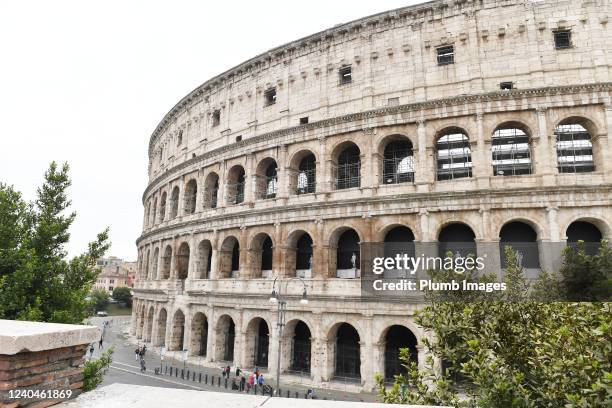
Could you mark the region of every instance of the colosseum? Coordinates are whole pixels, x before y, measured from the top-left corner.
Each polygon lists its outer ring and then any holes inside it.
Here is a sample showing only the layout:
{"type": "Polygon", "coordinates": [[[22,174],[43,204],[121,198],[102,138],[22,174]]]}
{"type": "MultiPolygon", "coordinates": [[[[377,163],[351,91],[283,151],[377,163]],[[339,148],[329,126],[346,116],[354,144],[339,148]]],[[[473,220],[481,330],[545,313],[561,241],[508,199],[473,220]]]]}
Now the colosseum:
{"type": "Polygon", "coordinates": [[[424,365],[423,333],[412,318],[420,303],[363,296],[360,287],[360,245],[367,242],[470,243],[477,249],[486,243],[521,242],[534,244],[536,254],[525,261],[528,269],[554,270],[559,255],[536,250],[549,243],[596,242],[612,236],[612,151],[608,135],[612,127],[610,17],[612,10],[610,0],[436,0],[355,20],[269,50],[203,83],[178,102],[159,123],[149,141],[149,182],[143,195],[144,225],[138,241],[138,278],[135,288],[131,333],[139,340],[171,351],[186,350],[191,361],[208,366],[260,367],[275,378],[279,367],[284,381],[333,388],[372,390],[376,372],[390,378],[401,370],[397,362],[398,348],[407,347],[420,366],[424,365]]]}

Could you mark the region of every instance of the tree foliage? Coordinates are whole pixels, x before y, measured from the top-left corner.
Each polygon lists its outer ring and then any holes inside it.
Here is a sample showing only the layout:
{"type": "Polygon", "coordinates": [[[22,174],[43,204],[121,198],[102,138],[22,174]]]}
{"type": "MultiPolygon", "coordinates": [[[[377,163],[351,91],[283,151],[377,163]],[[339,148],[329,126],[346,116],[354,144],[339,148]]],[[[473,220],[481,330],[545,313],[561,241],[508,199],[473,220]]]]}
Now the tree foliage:
{"type": "Polygon", "coordinates": [[[114,288],[112,294],[113,299],[119,302],[124,303],[127,307],[131,307],[132,299],[131,291],[129,287],[125,286],[121,286],[114,288]]]}
{"type": "Polygon", "coordinates": [[[86,361],[84,367],[84,391],[89,391],[94,389],[103,382],[104,376],[112,362],[112,356],[114,352],[114,347],[111,347],[101,355],[99,359],[86,361]]]}
{"type": "Polygon", "coordinates": [[[71,203],[66,193],[71,183],[68,175],[69,167],[66,163],[60,168],[52,161],[44,177],[44,183],[37,191],[36,200],[27,204],[19,193],[11,186],[0,182],[0,318],[71,323],[79,323],[87,316],[89,305],[86,299],[99,272],[96,266],[96,260],[103,255],[109,246],[107,229],[98,234],[95,240],[89,244],[85,253],[68,260],[65,246],[70,239],[69,229],[77,214],[68,211],[71,203]]]}
{"type": "Polygon", "coordinates": [[[110,297],[107,291],[103,289],[94,289],[91,293],[91,304],[94,312],[106,310],[107,306],[108,306],[110,297]]]}
{"type": "MultiPolygon", "coordinates": [[[[400,357],[408,371],[406,375],[398,375],[392,387],[386,388],[381,377],[377,378],[379,391],[384,401],[390,403],[436,404],[464,407],[612,407],[612,308],[610,303],[549,302],[541,301],[547,285],[552,285],[552,292],[565,293],[562,289],[566,274],[559,277],[546,275],[538,290],[532,292],[513,251],[507,247],[508,266],[505,272],[506,291],[489,297],[471,294],[429,293],[428,304],[416,314],[416,321],[432,336],[422,339],[428,356],[423,369],[419,371],[407,352],[402,352],[400,357]]],[[[582,263],[565,254],[565,265],[572,265],[574,271],[594,261],[581,255],[582,263]]],[[[431,276],[448,278],[447,271],[436,271],[431,276]]],[[[488,281],[491,276],[473,277],[469,279],[488,281]]]]}

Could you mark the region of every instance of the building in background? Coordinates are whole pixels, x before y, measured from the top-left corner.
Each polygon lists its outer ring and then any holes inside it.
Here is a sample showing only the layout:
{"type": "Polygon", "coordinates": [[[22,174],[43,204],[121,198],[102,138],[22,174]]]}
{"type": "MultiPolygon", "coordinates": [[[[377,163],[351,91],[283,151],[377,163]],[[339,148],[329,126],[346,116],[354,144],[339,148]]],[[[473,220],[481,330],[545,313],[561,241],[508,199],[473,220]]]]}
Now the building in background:
{"type": "Polygon", "coordinates": [[[125,261],[112,255],[111,257],[98,259],[97,265],[102,270],[98,277],[97,281],[94,285],[94,289],[103,289],[112,294],[113,289],[120,286],[125,286],[133,288],[136,274],[136,262],[125,261]]]}

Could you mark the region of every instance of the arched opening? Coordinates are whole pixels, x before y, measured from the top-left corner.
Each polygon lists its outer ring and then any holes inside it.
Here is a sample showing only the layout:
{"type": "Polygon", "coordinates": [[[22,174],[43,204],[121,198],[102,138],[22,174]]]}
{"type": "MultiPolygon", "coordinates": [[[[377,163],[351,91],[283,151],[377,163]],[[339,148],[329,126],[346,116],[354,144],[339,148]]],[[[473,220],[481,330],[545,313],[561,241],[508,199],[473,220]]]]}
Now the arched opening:
{"type": "Polygon", "coordinates": [[[346,145],[333,160],[332,167],[333,178],[335,182],[335,189],[339,190],[357,187],[360,187],[360,165],[361,167],[360,149],[353,143],[347,143],[346,145]]]}
{"type": "Polygon", "coordinates": [[[144,341],[147,342],[151,342],[152,340],[152,331],[154,323],[154,308],[150,306],[147,316],[147,322],[146,327],[147,329],[144,337],[144,341]]]}
{"type": "Polygon", "coordinates": [[[166,208],[167,195],[166,192],[163,192],[161,198],[159,212],[159,221],[162,222],[165,220],[166,208]]]}
{"type": "Polygon", "coordinates": [[[598,252],[603,235],[599,228],[590,222],[580,220],[572,222],[568,227],[566,231],[567,243],[573,247],[577,247],[578,241],[583,241],[585,252],[589,255],[594,255],[598,252]]]}
{"type": "Polygon", "coordinates": [[[204,240],[199,243],[198,248],[198,255],[197,272],[196,279],[209,279],[210,277],[212,258],[212,247],[210,241],[204,240]]]}
{"type": "Polygon", "coordinates": [[[138,310],[137,331],[136,335],[138,339],[142,339],[144,335],[145,327],[145,307],[143,304],[139,311],[138,310]]]}
{"type": "Polygon", "coordinates": [[[154,225],[156,224],[157,206],[157,198],[155,198],[154,201],[153,205],[152,212],[151,224],[154,225]]]}
{"type": "Polygon", "coordinates": [[[218,203],[219,179],[218,175],[214,172],[212,172],[207,175],[205,182],[204,193],[204,208],[216,208],[218,203]]]}
{"type": "Polygon", "coordinates": [[[272,240],[268,234],[264,233],[258,233],[253,239],[251,245],[251,273],[253,278],[268,278],[272,276],[273,262],[273,245],[272,240]]]}
{"type": "Polygon", "coordinates": [[[216,360],[221,361],[233,362],[234,358],[235,328],[235,324],[232,318],[227,315],[223,315],[219,320],[217,326],[217,347],[216,360]]]}
{"type": "Polygon", "coordinates": [[[559,173],[574,173],[591,172],[595,171],[595,167],[593,155],[593,146],[591,133],[587,130],[589,126],[586,120],[579,118],[568,118],[560,123],[555,130],[556,140],[557,162],[559,173]]]}
{"type": "Polygon", "coordinates": [[[384,338],[385,349],[384,353],[384,372],[385,381],[392,382],[395,376],[401,374],[407,375],[407,371],[399,357],[401,349],[408,349],[410,353],[410,360],[418,364],[417,340],[416,336],[406,327],[399,325],[392,325],[387,331],[384,338]]]}
{"type": "Polygon", "coordinates": [[[477,252],[476,253],[475,235],[472,229],[468,225],[461,223],[452,223],[442,228],[438,236],[439,248],[439,256],[443,258],[450,252],[454,255],[465,257],[471,254],[472,255],[476,256],[477,252]]]}
{"type": "Polygon", "coordinates": [[[240,246],[238,240],[233,236],[229,236],[224,240],[219,252],[220,260],[220,278],[235,278],[239,276],[240,264],[240,246]]]}
{"type": "Polygon", "coordinates": [[[178,215],[179,201],[179,189],[176,185],[172,191],[171,198],[171,202],[170,219],[174,219],[178,215]]]}
{"type": "Polygon", "coordinates": [[[228,204],[239,204],[244,202],[245,182],[245,172],[242,166],[236,165],[229,170],[228,177],[227,190],[228,204]]]}
{"type": "Polygon", "coordinates": [[[153,279],[159,279],[158,263],[159,257],[159,249],[157,246],[154,251],[153,259],[152,262],[153,266],[152,267],[152,271],[151,271],[153,279]]]}
{"type": "Polygon", "coordinates": [[[277,171],[277,164],[275,160],[269,158],[264,160],[258,165],[256,173],[257,199],[271,199],[276,197],[277,193],[277,186],[278,180],[277,171]]]}
{"type": "Polygon", "coordinates": [[[296,195],[314,193],[316,190],[316,156],[311,152],[307,150],[297,153],[292,160],[291,169],[292,178],[291,181],[292,190],[296,195]]]}
{"type": "Polygon", "coordinates": [[[247,360],[249,365],[260,368],[264,368],[268,367],[269,349],[269,341],[270,331],[267,322],[261,318],[254,318],[249,324],[247,328],[246,339],[247,360]]]}
{"type": "Polygon", "coordinates": [[[296,246],[296,255],[295,264],[296,276],[303,278],[312,278],[313,247],[312,249],[313,243],[312,239],[308,233],[303,233],[297,241],[296,246]]]}
{"type": "Polygon", "coordinates": [[[182,311],[180,309],[175,312],[172,323],[170,346],[170,351],[179,351],[184,349],[185,321],[185,317],[182,311]]]}
{"type": "Polygon", "coordinates": [[[170,277],[171,262],[172,256],[172,249],[170,245],[169,245],[165,247],[164,255],[162,258],[162,274],[161,279],[169,279],[170,277]]]}
{"type": "Polygon", "coordinates": [[[349,228],[342,232],[338,239],[336,266],[338,278],[354,278],[359,277],[360,267],[360,249],[359,245],[360,241],[359,237],[356,231],[350,228],[349,228]]]}
{"type": "Polygon", "coordinates": [[[165,346],[166,329],[167,323],[167,312],[165,309],[161,309],[159,313],[157,325],[157,336],[154,346],[165,346]]]}
{"type": "MultiPolygon", "coordinates": [[[[415,236],[410,228],[403,226],[396,226],[388,231],[385,235],[384,240],[384,254],[386,258],[396,258],[399,254],[400,258],[406,255],[410,257],[415,257],[415,243],[414,245],[415,236]]],[[[412,272],[411,269],[399,269],[391,270],[385,268],[384,276],[391,278],[401,277],[406,278],[412,272]]]]}
{"type": "Polygon", "coordinates": [[[356,329],[351,325],[347,323],[342,323],[337,329],[335,341],[335,363],[334,378],[361,379],[361,374],[360,369],[361,365],[360,356],[360,338],[356,329]]]}
{"type": "Polygon", "coordinates": [[[399,136],[395,136],[389,141],[385,147],[383,157],[383,184],[396,184],[414,181],[414,171],[413,148],[412,143],[406,138],[399,136]]]}
{"type": "Polygon", "coordinates": [[[439,181],[470,177],[472,176],[472,163],[470,143],[467,135],[461,128],[449,128],[438,134],[438,139],[436,145],[437,179],[439,181]]]}
{"type": "Polygon", "coordinates": [[[185,214],[191,214],[195,213],[196,209],[197,193],[197,184],[196,180],[192,179],[186,184],[184,196],[185,203],[184,206],[185,214]]]}
{"type": "Polygon", "coordinates": [[[191,327],[191,342],[189,350],[191,355],[200,356],[206,356],[207,351],[208,337],[208,321],[206,317],[203,313],[199,312],[194,315],[192,320],[191,327]]]}
{"type": "Polygon", "coordinates": [[[492,136],[491,144],[493,171],[493,176],[512,176],[528,174],[532,173],[531,155],[530,146],[530,136],[519,124],[509,123],[497,127],[492,136]]]}
{"type": "Polygon", "coordinates": [[[307,325],[302,320],[293,320],[287,323],[283,336],[285,341],[283,347],[287,351],[283,357],[283,362],[282,366],[287,368],[283,371],[296,374],[309,374],[311,371],[311,332],[307,325]]]}
{"type": "Polygon", "coordinates": [[[500,255],[502,268],[508,267],[508,261],[505,252],[505,247],[510,245],[517,254],[517,263],[525,268],[540,268],[538,244],[537,241],[537,234],[531,226],[523,222],[517,221],[513,221],[504,225],[500,231],[500,255]]]}
{"type": "Polygon", "coordinates": [[[144,275],[146,278],[147,279],[151,279],[150,272],[150,250],[147,250],[145,259],[144,270],[144,275]]]}
{"type": "Polygon", "coordinates": [[[189,262],[190,252],[189,245],[184,241],[179,247],[177,254],[177,269],[178,279],[182,280],[187,279],[188,275],[189,262]]]}

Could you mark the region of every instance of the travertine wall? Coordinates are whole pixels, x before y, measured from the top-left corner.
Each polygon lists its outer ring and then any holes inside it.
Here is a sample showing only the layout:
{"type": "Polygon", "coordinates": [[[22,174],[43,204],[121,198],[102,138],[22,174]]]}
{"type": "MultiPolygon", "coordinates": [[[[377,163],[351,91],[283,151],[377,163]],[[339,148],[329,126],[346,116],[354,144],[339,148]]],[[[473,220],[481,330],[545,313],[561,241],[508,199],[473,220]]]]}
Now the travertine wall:
{"type": "MultiPolygon", "coordinates": [[[[173,323],[178,312],[185,315],[184,343],[189,350],[197,350],[192,336],[201,336],[201,328],[191,326],[197,312],[208,321],[207,361],[217,359],[224,334],[216,327],[230,315],[236,326],[234,363],[251,366],[252,347],[246,339],[249,324],[258,317],[268,322],[272,345],[277,344],[276,310],[268,301],[273,281],[260,276],[261,234],[267,234],[273,242],[272,276],[295,277],[296,240],[306,232],[313,240],[312,277],[306,280],[310,302],[306,307],[298,303],[303,287],[295,281],[287,286],[292,296],[286,321],[304,321],[312,332],[311,382],[334,387],[334,346],[338,324],[348,322],[358,331],[361,357],[361,381],[357,387],[372,388],[374,373],[384,370],[385,333],[393,324],[409,328],[419,339],[424,335],[410,317],[418,305],[360,299],[359,280],[336,278],[336,253],[340,234],[351,227],[363,242],[381,242],[392,227],[408,226],[418,242],[436,242],[443,227],[459,222],[470,226],[477,244],[499,241],[501,228],[513,220],[528,224],[536,234],[538,244],[565,241],[569,225],[578,220],[592,223],[604,237],[612,237],[612,175],[610,131],[612,123],[608,16],[612,10],[609,1],[435,1],[373,16],[330,29],[267,52],[203,84],[177,104],[154,130],[149,147],[150,180],[143,197],[145,209],[143,232],[139,240],[139,279],[135,288],[133,334],[156,345],[168,344],[180,329],[173,323]],[[498,127],[512,124],[528,134],[532,173],[515,177],[492,174],[492,136],[498,127]],[[555,129],[565,123],[578,123],[588,131],[592,144],[594,171],[583,173],[559,173],[555,129]],[[467,135],[473,164],[471,177],[437,182],[436,141],[449,130],[459,128],[467,135]],[[383,183],[384,146],[395,139],[409,140],[413,147],[414,181],[396,184],[383,183]],[[359,147],[361,176],[360,186],[336,191],[334,171],[339,153],[350,141],[359,147]],[[316,192],[295,194],[296,167],[306,151],[316,157],[316,192]],[[261,168],[272,159],[277,163],[277,190],[275,198],[259,199],[261,168]],[[239,164],[245,171],[245,198],[242,204],[232,205],[231,170],[239,164]],[[205,181],[214,173],[219,179],[218,207],[211,209],[205,181]],[[572,48],[555,49],[552,32],[561,29],[571,30],[572,48]],[[442,45],[454,46],[454,64],[437,65],[436,48],[442,45]],[[240,243],[240,270],[231,279],[231,242],[240,243]],[[339,85],[338,68],[351,65],[352,83],[339,85]],[[276,87],[277,102],[265,107],[264,91],[276,87]],[[198,186],[193,214],[186,184],[198,186]],[[209,250],[211,267],[208,279],[202,279],[209,250]],[[500,82],[513,82],[514,90],[500,91],[500,82]],[[212,127],[212,113],[220,111],[220,124],[212,127]],[[177,279],[186,264],[188,279],[177,279]],[[179,193],[176,204],[170,199],[175,188],[179,193]],[[299,119],[308,116],[310,122],[299,126],[299,119]]],[[[541,267],[554,269],[554,257],[541,253],[541,267]]],[[[277,366],[271,346],[269,367],[277,366]]],[[[284,336],[285,350],[290,347],[290,332],[284,336]]],[[[419,364],[424,360],[419,340],[419,364]]]]}

